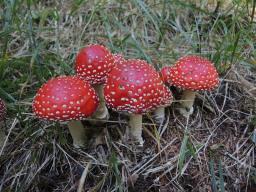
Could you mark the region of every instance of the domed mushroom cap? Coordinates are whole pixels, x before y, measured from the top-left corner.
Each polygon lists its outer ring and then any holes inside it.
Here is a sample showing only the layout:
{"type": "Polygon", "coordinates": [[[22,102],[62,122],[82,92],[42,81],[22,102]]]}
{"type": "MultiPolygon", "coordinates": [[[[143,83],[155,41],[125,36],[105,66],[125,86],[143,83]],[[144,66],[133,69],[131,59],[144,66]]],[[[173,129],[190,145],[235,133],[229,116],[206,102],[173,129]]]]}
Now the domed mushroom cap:
{"type": "Polygon", "coordinates": [[[170,105],[172,101],[172,94],[168,89],[163,83],[159,75],[152,66],[143,60],[131,59],[118,64],[113,69],[109,74],[106,84],[104,88],[105,99],[108,106],[113,109],[118,111],[122,111],[130,113],[140,114],[148,112],[157,108],[157,107],[170,105]]]}
{"type": "Polygon", "coordinates": [[[97,107],[99,102],[96,94],[94,90],[89,83],[83,80],[78,77],[72,76],[59,76],[61,77],[54,78],[45,83],[38,91],[34,99],[32,107],[35,114],[40,118],[51,120],[67,121],[70,120],[78,120],[84,118],[93,114],[97,107]]]}
{"type": "Polygon", "coordinates": [[[174,66],[169,68],[169,72],[167,73],[169,77],[169,82],[170,84],[184,89],[193,90],[210,90],[217,86],[219,82],[218,74],[213,64],[209,60],[199,56],[186,56],[181,58],[176,62],[174,66]]]}
{"type": "Polygon", "coordinates": [[[7,112],[6,106],[3,100],[0,98],[0,121],[4,120],[4,119],[6,115],[6,110],[7,112]]]}
{"type": "Polygon", "coordinates": [[[92,84],[101,84],[105,82],[106,78],[106,76],[111,70],[114,66],[114,58],[113,56],[108,49],[101,45],[100,45],[94,44],[96,45],[90,45],[80,50],[80,51],[76,57],[75,67],[76,73],[84,79],[92,84]]]}

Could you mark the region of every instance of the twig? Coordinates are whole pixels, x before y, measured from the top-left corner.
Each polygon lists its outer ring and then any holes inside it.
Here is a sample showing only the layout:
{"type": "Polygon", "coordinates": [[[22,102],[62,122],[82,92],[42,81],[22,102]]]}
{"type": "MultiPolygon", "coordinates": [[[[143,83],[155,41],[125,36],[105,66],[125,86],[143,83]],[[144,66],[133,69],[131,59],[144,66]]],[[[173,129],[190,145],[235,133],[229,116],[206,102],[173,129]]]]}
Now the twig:
{"type": "Polygon", "coordinates": [[[83,189],[86,177],[88,173],[88,171],[91,165],[91,161],[89,161],[82,174],[81,178],[80,178],[78,187],[77,192],[83,192],[84,190],[83,189]]]}

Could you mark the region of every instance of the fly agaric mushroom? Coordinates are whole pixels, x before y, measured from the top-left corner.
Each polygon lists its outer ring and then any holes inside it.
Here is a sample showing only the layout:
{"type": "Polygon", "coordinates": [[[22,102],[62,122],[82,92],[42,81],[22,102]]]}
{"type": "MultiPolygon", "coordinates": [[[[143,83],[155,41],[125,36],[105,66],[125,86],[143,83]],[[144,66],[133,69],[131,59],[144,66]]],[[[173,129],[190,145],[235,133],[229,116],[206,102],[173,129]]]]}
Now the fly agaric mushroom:
{"type": "Polygon", "coordinates": [[[193,107],[196,91],[205,90],[211,90],[216,87],[219,83],[219,76],[213,63],[211,63],[208,59],[198,56],[190,55],[192,56],[186,56],[181,58],[176,62],[174,66],[170,67],[165,67],[161,70],[162,78],[163,80],[171,85],[175,86],[184,90],[181,97],[181,107],[179,110],[181,114],[187,117],[193,113],[193,107]]]}
{"type": "Polygon", "coordinates": [[[172,101],[172,94],[168,89],[163,83],[159,75],[152,66],[145,61],[136,59],[131,59],[119,63],[115,66],[109,74],[107,81],[104,88],[105,99],[108,106],[116,111],[129,112],[129,118],[130,136],[137,142],[141,145],[143,145],[142,132],[142,114],[149,112],[159,107],[164,106],[170,105],[172,101]]]}
{"type": "Polygon", "coordinates": [[[72,76],[59,76],[61,77],[54,78],[45,83],[38,91],[34,99],[32,107],[34,112],[39,118],[56,121],[66,121],[70,132],[73,139],[73,143],[75,147],[85,147],[88,138],[86,138],[89,131],[89,129],[83,126],[80,120],[86,117],[90,116],[95,112],[98,105],[98,99],[97,95],[95,91],[90,85],[90,84],[78,77],[72,76]]]}
{"type": "Polygon", "coordinates": [[[105,47],[101,45],[96,44],[94,45],[90,45],[80,50],[80,51],[76,57],[75,68],[77,75],[81,77],[90,83],[94,88],[99,97],[100,103],[98,108],[94,114],[93,117],[97,119],[103,119],[107,120],[109,117],[108,109],[106,107],[103,91],[103,84],[105,83],[107,75],[111,70],[114,66],[114,58],[110,51],[105,47]]]}
{"type": "MultiPolygon", "coordinates": [[[[157,123],[161,124],[164,120],[165,118],[165,107],[161,106],[155,109],[157,110],[154,111],[154,115],[153,118],[156,122],[157,123]]],[[[127,61],[125,60],[122,54],[114,54],[115,64],[120,64],[118,63],[123,64],[121,63],[127,61]]]]}
{"type": "Polygon", "coordinates": [[[4,130],[3,122],[6,116],[6,112],[7,112],[6,106],[3,100],[0,98],[0,148],[3,146],[4,142],[5,135],[4,130]]]}

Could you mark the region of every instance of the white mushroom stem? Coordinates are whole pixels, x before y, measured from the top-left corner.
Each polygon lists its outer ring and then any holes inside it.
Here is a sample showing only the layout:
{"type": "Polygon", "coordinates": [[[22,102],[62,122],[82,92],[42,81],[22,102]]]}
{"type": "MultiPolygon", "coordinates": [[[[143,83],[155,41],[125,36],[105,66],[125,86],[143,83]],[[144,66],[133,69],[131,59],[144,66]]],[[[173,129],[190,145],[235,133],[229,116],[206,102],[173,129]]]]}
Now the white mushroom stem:
{"type": "Polygon", "coordinates": [[[156,123],[160,124],[163,123],[164,119],[165,121],[165,107],[159,107],[152,113],[154,113],[153,117],[156,123]]]}
{"type": "Polygon", "coordinates": [[[196,93],[195,91],[188,90],[184,90],[186,91],[183,91],[181,98],[180,104],[181,108],[179,108],[180,113],[184,116],[187,117],[192,114],[194,110],[193,107],[194,102],[196,93]]]}
{"type": "Polygon", "coordinates": [[[104,93],[103,89],[104,85],[102,84],[96,84],[98,85],[93,85],[94,88],[99,98],[99,105],[97,109],[93,115],[92,117],[96,119],[104,120],[108,120],[109,118],[109,113],[107,108],[106,105],[104,97],[104,93]]]}
{"type": "Polygon", "coordinates": [[[129,124],[130,131],[129,133],[131,137],[134,141],[139,143],[140,146],[142,146],[144,142],[142,136],[142,115],[140,114],[130,114],[129,116],[129,120],[128,124],[129,124]]]}
{"type": "Polygon", "coordinates": [[[77,120],[72,120],[67,123],[67,124],[71,135],[73,139],[73,143],[74,147],[78,148],[82,148],[87,146],[86,145],[88,144],[88,134],[90,130],[89,129],[84,127],[81,121],[77,120]]]}

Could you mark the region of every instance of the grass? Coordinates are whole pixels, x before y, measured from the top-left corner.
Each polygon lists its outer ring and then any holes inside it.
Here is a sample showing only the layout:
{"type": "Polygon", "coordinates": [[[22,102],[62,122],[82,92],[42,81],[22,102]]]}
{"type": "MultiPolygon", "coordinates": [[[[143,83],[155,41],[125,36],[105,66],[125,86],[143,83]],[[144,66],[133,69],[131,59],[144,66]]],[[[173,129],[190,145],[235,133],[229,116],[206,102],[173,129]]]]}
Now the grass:
{"type": "Polygon", "coordinates": [[[7,136],[6,144],[1,151],[0,160],[0,191],[76,191],[80,181],[84,182],[83,191],[90,191],[254,191],[256,183],[255,150],[256,104],[255,83],[256,85],[255,1],[236,1],[228,8],[211,6],[204,0],[199,5],[192,1],[172,0],[148,1],[136,0],[129,1],[123,0],[110,1],[100,0],[95,1],[85,0],[62,1],[18,0],[5,0],[0,2],[0,97],[4,99],[8,106],[8,117],[6,121],[5,131],[7,136]],[[89,150],[77,150],[72,147],[71,138],[65,125],[38,120],[31,112],[31,103],[37,89],[51,77],[66,74],[74,74],[73,66],[74,58],[78,50],[89,43],[100,43],[106,45],[112,52],[123,52],[126,58],[138,58],[145,59],[157,69],[167,65],[171,65],[180,57],[187,54],[198,54],[213,60],[221,76],[221,84],[214,92],[198,92],[194,114],[187,120],[182,118],[175,110],[175,102],[168,110],[169,121],[160,127],[153,123],[149,115],[144,118],[144,132],[145,145],[142,151],[123,142],[122,135],[126,126],[124,116],[113,112],[110,121],[103,125],[105,134],[105,144],[89,150]]]}

